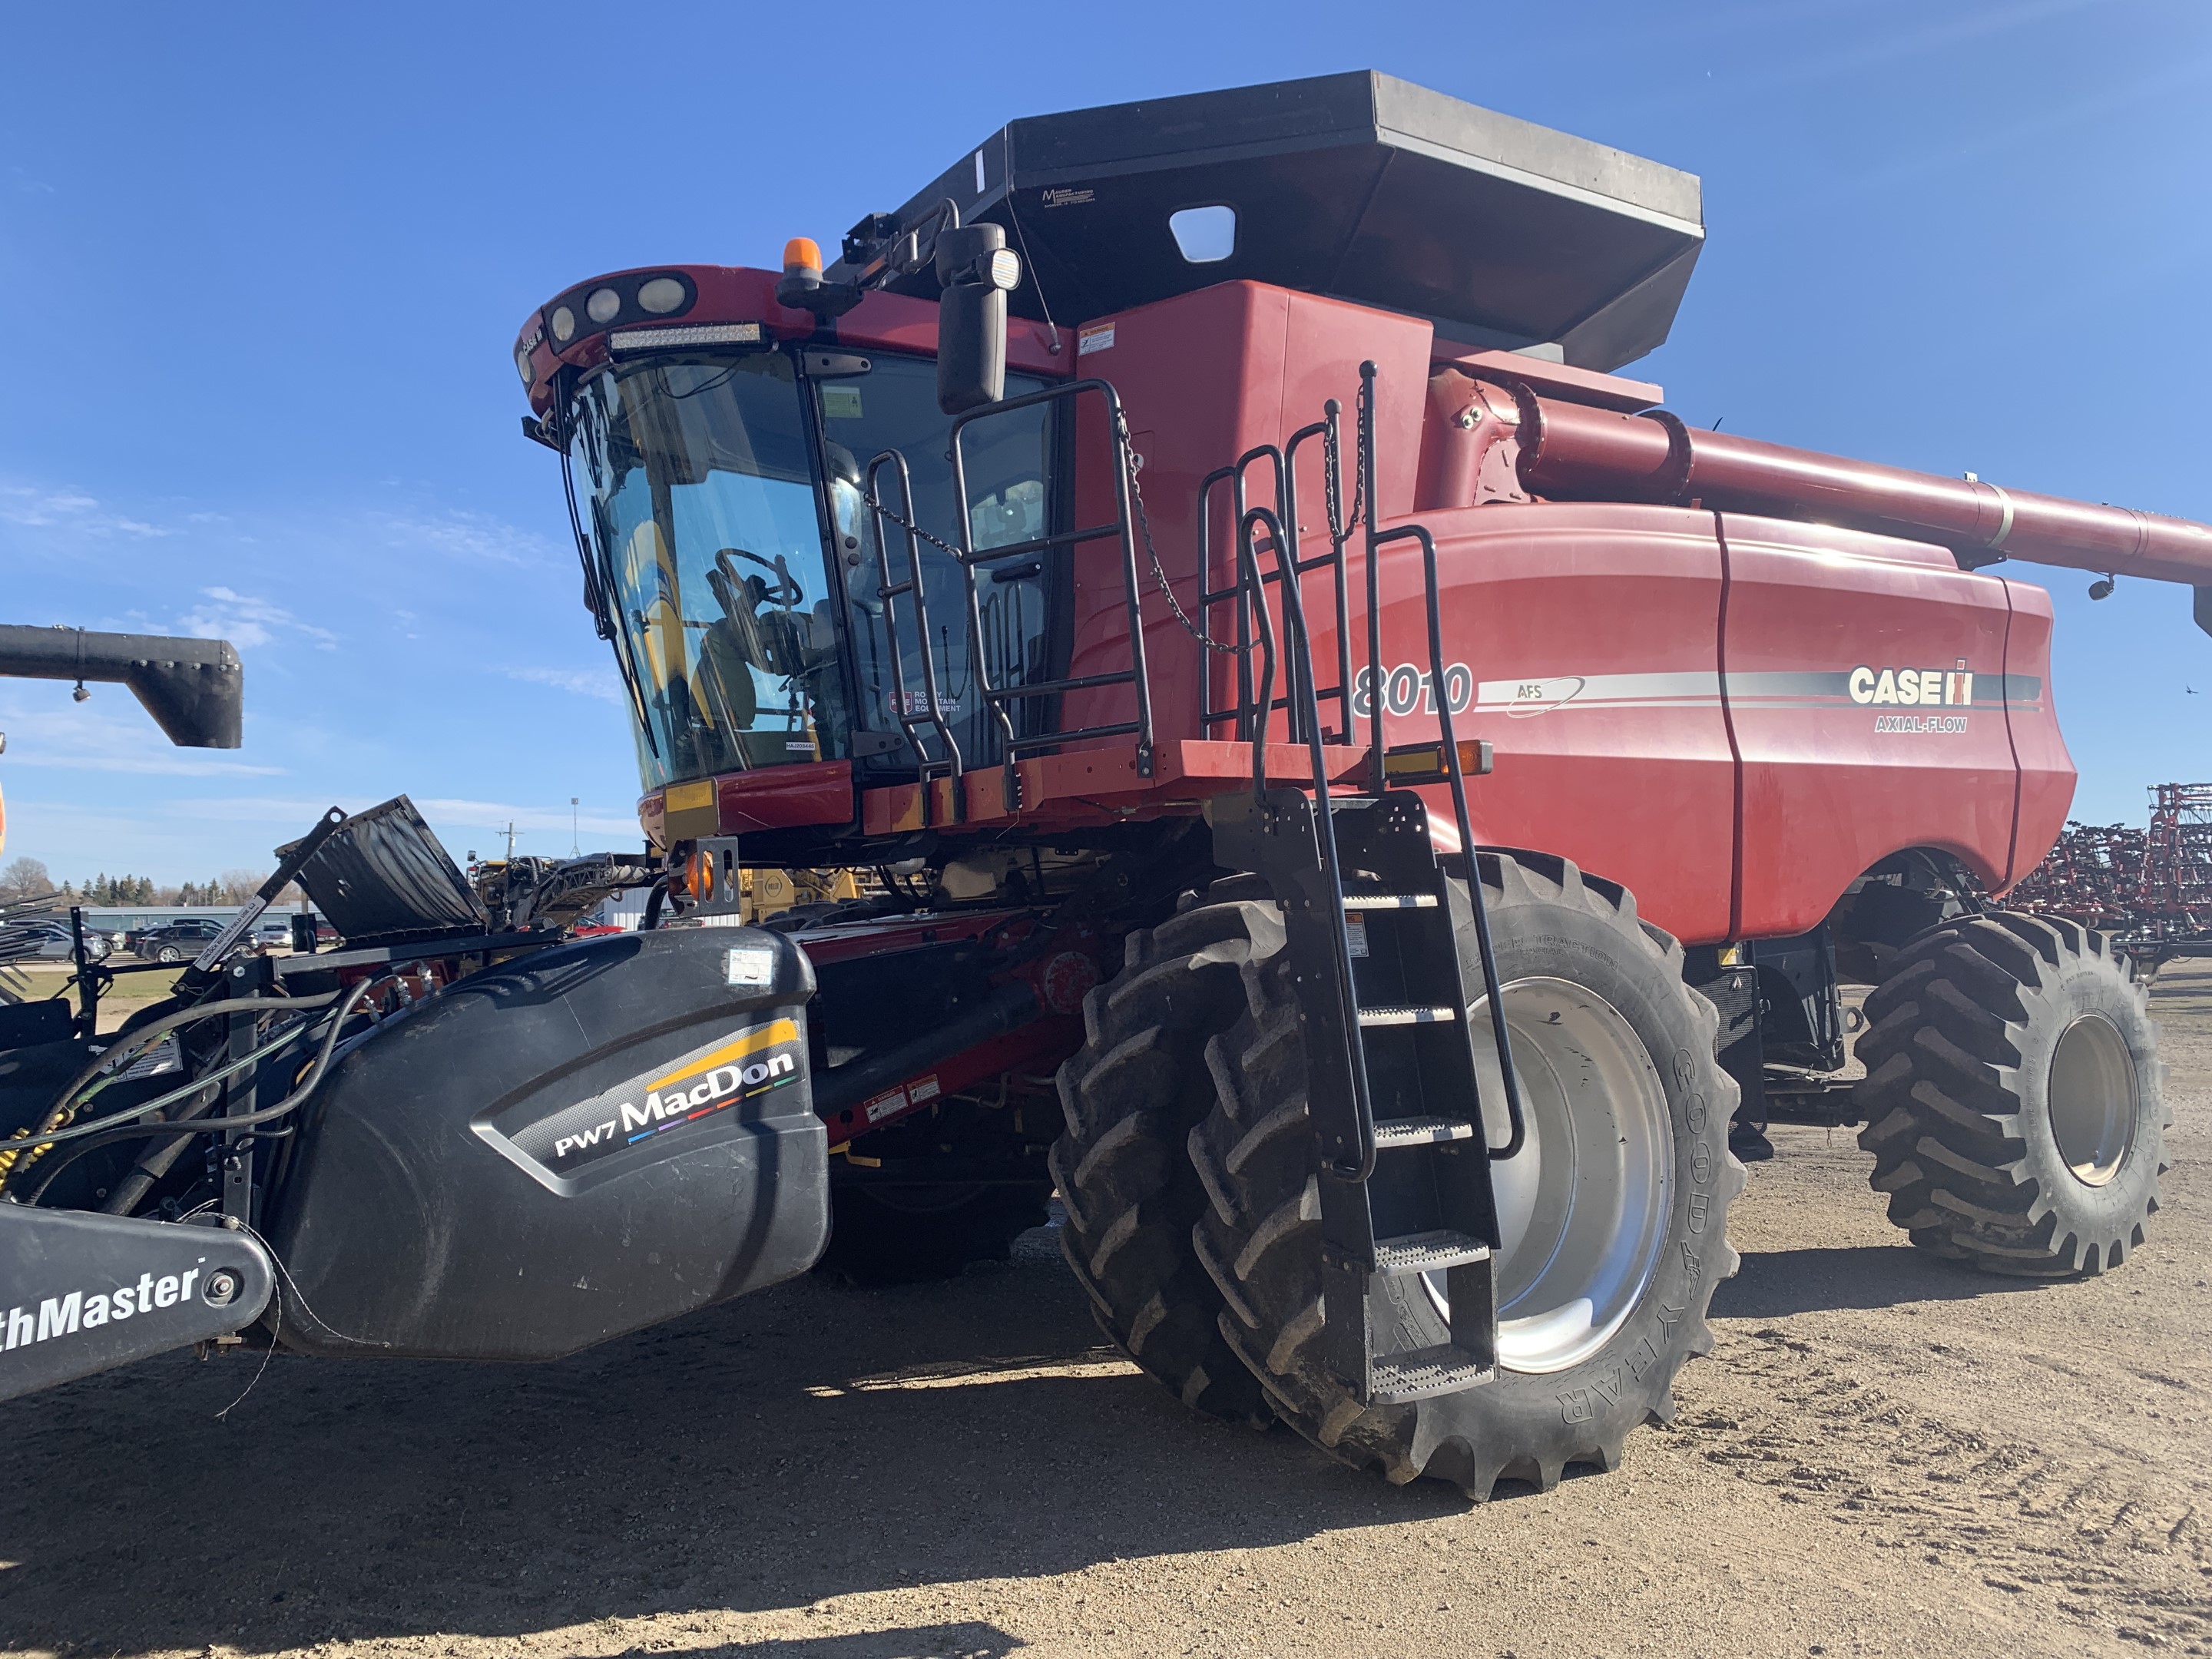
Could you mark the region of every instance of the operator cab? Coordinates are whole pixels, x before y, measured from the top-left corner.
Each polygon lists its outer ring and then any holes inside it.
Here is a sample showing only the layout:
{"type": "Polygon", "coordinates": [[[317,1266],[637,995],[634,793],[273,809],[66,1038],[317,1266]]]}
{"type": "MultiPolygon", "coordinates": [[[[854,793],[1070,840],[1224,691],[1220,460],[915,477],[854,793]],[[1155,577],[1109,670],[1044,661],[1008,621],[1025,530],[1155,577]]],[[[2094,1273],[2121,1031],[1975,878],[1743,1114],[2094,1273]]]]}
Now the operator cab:
{"type": "MultiPolygon", "coordinates": [[[[961,569],[942,544],[962,540],[944,455],[951,420],[938,408],[934,359],[882,351],[834,351],[774,339],[617,356],[572,376],[555,418],[599,618],[629,684],[641,772],[647,787],[782,765],[868,760],[898,749],[898,714],[918,714],[923,697],[912,606],[901,611],[902,677],[884,649],[883,568],[864,471],[878,455],[901,456],[910,501],[887,489],[886,506],[917,526],[924,589],[936,596],[933,653],[942,708],[966,756],[988,758],[993,746],[974,688],[977,640],[991,684],[1049,677],[1051,586],[1044,556],[994,569],[973,629],[962,626],[961,569]]],[[[981,550],[1047,534],[1058,505],[1056,419],[1048,404],[990,421],[969,443],[969,546],[981,550]]],[[[1041,376],[1014,374],[1010,394],[1042,387],[1041,376]]],[[[903,544],[895,547],[894,581],[903,580],[903,544]]]]}
{"type": "MultiPolygon", "coordinates": [[[[1133,736],[1128,782],[1156,780],[1146,629],[1136,537],[1194,547],[1202,476],[1353,392],[1363,358],[1387,362],[1382,424],[1419,426],[1431,348],[1528,354],[1516,361],[1595,380],[1663,340],[1704,238],[1695,179],[1365,71],[1013,122],[893,211],[862,219],[830,265],[803,237],[787,247],[783,274],[704,265],[616,273],[572,287],[530,319],[515,349],[538,438],[562,453],[590,605],[629,684],[650,832],[664,840],[812,826],[811,836],[762,854],[809,860],[851,827],[865,838],[975,814],[957,776],[1006,763],[1002,801],[1019,796],[1016,763],[1133,736]],[[1261,284],[1295,300],[1302,333],[1249,321],[1239,296],[1261,284]],[[1122,388],[1137,394],[1140,357],[1152,371],[1136,430],[1122,421],[1122,388]],[[951,799],[867,800],[901,777],[951,799]],[[1139,438],[1152,448],[1154,502],[1135,490],[1139,438]],[[1193,212],[1208,216],[1212,240],[1185,234],[1193,212]],[[1271,368],[1289,349],[1299,382],[1271,368]]],[[[1228,734],[1215,688],[1224,663],[1169,637],[1172,738],[1206,741],[1228,734]]],[[[1185,610],[1227,573],[1201,561],[1153,582],[1185,610]]],[[[1109,820],[1103,773],[1055,786],[1109,820]]],[[[1396,501],[1411,484],[1418,430],[1385,485],[1396,501]]],[[[1176,757],[1211,777],[1218,756],[1176,757]]]]}

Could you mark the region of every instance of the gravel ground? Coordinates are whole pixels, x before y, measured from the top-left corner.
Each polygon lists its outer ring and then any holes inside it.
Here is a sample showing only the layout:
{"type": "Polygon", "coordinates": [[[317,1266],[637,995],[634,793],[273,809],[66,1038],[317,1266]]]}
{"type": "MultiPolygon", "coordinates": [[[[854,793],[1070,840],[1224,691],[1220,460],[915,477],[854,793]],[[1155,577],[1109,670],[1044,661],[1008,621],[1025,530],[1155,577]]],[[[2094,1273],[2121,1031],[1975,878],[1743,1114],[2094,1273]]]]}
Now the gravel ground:
{"type": "Polygon", "coordinates": [[[939,1286],[866,1293],[808,1279],[550,1367],[500,1369],[426,1364],[160,1361],[2,1408],[12,1435],[0,1504],[0,1649],[45,1654],[698,1656],[1212,1655],[1540,1656],[2211,1653],[2212,1368],[2212,968],[2161,980],[2177,1161],[2149,1247],[2118,1274],[2074,1284],[2013,1285],[1920,1259],[1885,1222],[1849,1133],[1783,1128],[1735,1216],[1744,1270],[1717,1298],[1717,1352],[1684,1372],[1679,1425],[1632,1437],[1624,1470],[1474,1507],[1431,1482],[1397,1491],[1337,1468],[1285,1431],[1262,1436],[1196,1419],[1099,1343],[1047,1232],[1029,1236],[1012,1263],[939,1286]]]}

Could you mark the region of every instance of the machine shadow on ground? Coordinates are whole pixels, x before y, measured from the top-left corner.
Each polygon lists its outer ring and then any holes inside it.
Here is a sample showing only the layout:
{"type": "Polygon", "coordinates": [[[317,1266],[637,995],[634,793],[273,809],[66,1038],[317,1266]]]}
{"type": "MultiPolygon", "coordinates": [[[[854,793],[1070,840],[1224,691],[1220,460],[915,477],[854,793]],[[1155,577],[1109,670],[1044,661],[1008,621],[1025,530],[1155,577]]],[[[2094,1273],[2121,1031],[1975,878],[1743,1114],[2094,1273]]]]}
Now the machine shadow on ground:
{"type": "Polygon", "coordinates": [[[775,1638],[694,1648],[657,1646],[653,1651],[668,1655],[670,1659],[1004,1659],[1029,1644],[995,1626],[969,1621],[812,1638],[775,1638]]]}
{"type": "Polygon", "coordinates": [[[549,1366],[277,1359],[222,1421],[256,1362],[161,1360],[12,1405],[11,1477],[0,1512],[0,1617],[5,1641],[117,1655],[225,1643],[249,1653],[316,1642],[448,1633],[510,1638],[613,1617],[802,1607],[823,1597],[921,1583],[1059,1574],[1123,1558],[1295,1542],[1321,1532],[1463,1511],[1461,1495],[1433,1482],[1400,1491],[1336,1467],[1283,1429],[1266,1434],[1197,1418],[1102,1346],[1047,1233],[1034,1233],[1007,1267],[973,1269],[958,1283],[871,1293],[809,1278],[549,1366]]]}
{"type": "Polygon", "coordinates": [[[2046,1280],[1999,1277],[1937,1260],[1903,1243],[1894,1245],[1813,1248],[1744,1252],[1737,1275],[1717,1286],[1711,1306],[1713,1317],[1733,1319],[1776,1318],[1823,1310],[1888,1308],[1913,1303],[1972,1300],[2049,1287],[2046,1280]]]}

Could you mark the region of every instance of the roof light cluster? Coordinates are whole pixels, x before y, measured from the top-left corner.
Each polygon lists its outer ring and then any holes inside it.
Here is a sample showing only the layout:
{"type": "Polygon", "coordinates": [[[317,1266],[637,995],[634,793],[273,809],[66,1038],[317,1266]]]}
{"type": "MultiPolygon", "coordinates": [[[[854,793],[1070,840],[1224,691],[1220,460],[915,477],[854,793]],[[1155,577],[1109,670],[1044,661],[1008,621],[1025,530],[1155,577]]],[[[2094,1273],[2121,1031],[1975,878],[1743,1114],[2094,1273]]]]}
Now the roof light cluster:
{"type": "Polygon", "coordinates": [[[584,333],[602,331],[624,321],[635,322],[680,315],[696,304],[696,291],[690,278],[679,273],[662,272],[608,279],[563,295],[544,315],[544,322],[517,348],[517,368],[526,386],[535,381],[529,358],[537,345],[549,334],[556,351],[567,349],[584,333]]]}

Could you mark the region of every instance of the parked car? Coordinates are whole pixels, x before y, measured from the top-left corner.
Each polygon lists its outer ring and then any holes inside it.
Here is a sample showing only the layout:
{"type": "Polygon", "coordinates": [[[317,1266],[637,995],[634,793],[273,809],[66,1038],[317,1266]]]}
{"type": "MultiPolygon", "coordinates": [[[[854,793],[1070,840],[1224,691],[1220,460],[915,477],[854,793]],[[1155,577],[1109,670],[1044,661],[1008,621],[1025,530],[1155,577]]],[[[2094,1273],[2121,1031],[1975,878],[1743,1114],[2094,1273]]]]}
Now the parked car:
{"type": "Polygon", "coordinates": [[[195,957],[228,925],[215,918],[187,916],[140,933],[135,936],[131,950],[143,959],[167,963],[187,961],[195,957]]]}
{"type": "MultiPolygon", "coordinates": [[[[74,940],[71,927],[66,921],[51,920],[31,923],[27,930],[29,947],[13,953],[20,959],[67,960],[73,957],[74,940]]],[[[106,956],[112,948],[106,933],[88,931],[84,936],[88,957],[96,961],[106,956]]]]}

